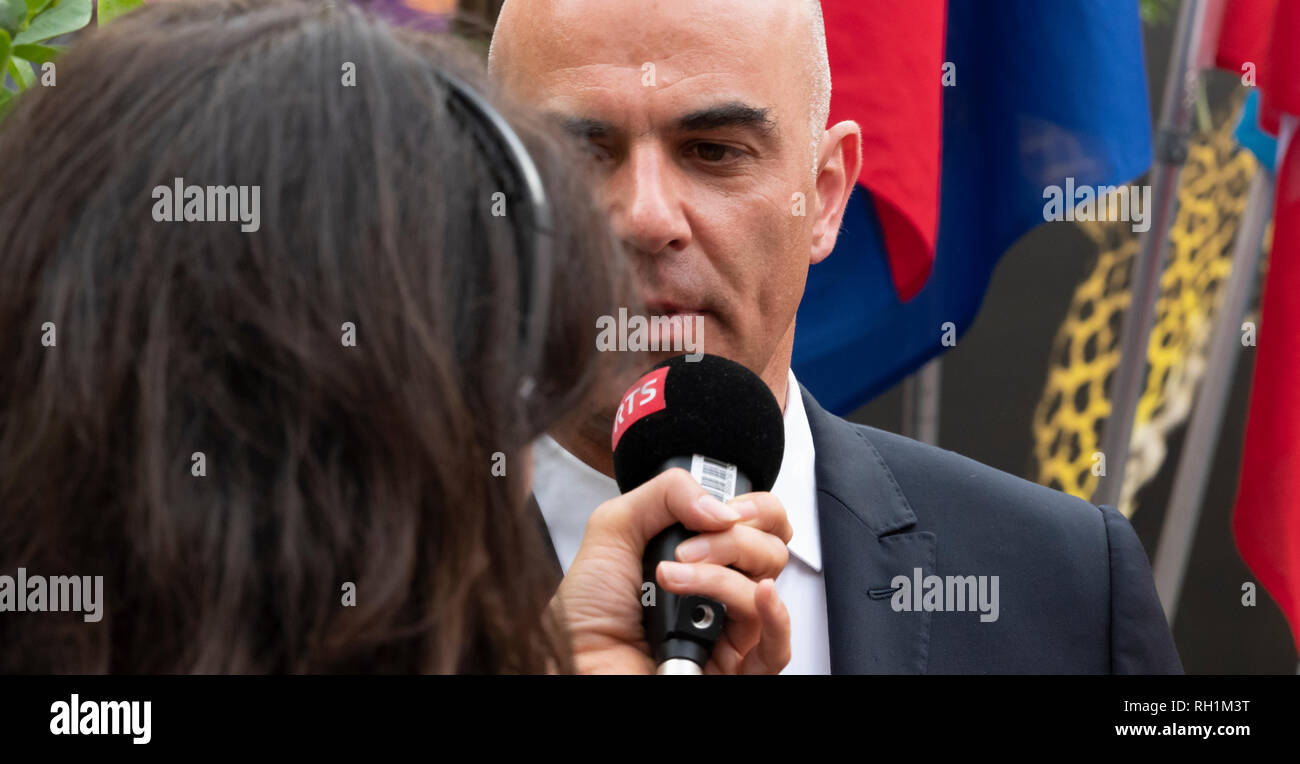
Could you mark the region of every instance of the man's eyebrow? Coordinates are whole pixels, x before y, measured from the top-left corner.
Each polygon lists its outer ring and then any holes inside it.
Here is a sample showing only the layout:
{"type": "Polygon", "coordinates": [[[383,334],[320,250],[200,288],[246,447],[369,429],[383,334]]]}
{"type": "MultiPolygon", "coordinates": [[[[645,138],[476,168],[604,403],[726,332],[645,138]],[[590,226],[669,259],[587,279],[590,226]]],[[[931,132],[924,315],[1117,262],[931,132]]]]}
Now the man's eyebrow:
{"type": "MultiPolygon", "coordinates": [[[[678,120],[677,129],[683,132],[700,132],[728,128],[746,128],[754,130],[766,138],[775,132],[776,124],[770,115],[770,110],[738,102],[730,102],[697,110],[684,115],[678,120]]],[[[551,112],[550,118],[560,125],[567,133],[579,139],[592,140],[613,137],[623,132],[617,125],[598,119],[551,112]]]]}
{"type": "Polygon", "coordinates": [[[726,128],[748,128],[756,130],[762,135],[767,136],[773,133],[776,126],[769,109],[761,108],[738,102],[730,102],[695,111],[683,116],[678,122],[678,129],[685,132],[705,131],[726,128]]]}
{"type": "Polygon", "coordinates": [[[610,137],[618,132],[617,128],[610,123],[596,119],[584,117],[577,117],[560,114],[550,114],[551,118],[557,122],[565,131],[576,138],[590,140],[610,137]]]}

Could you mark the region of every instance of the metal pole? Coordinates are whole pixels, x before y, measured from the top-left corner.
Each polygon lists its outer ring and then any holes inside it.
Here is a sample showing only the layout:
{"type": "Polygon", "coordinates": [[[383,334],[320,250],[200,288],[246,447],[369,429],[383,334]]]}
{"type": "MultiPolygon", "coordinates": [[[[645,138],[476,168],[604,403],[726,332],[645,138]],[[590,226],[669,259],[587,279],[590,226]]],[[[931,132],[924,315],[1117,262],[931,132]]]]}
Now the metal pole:
{"type": "Polygon", "coordinates": [[[1240,343],[1239,327],[1257,279],[1264,233],[1272,211],[1273,181],[1268,172],[1261,166],[1252,178],[1245,208],[1237,233],[1231,271],[1213,329],[1206,371],[1186,435],[1173,484],[1173,488],[1156,551],[1154,572],[1157,590],[1169,624],[1173,625],[1216,445],[1234,375],[1240,343]]]}
{"type": "Polygon", "coordinates": [[[1199,73],[1194,67],[1194,56],[1199,47],[1205,9],[1205,0],[1184,0],[1180,9],[1177,32],[1165,84],[1160,124],[1155,136],[1155,157],[1157,163],[1153,169],[1153,203],[1155,214],[1151,228],[1143,234],[1141,251],[1134,264],[1130,305],[1124,319],[1120,345],[1121,358],[1114,375],[1110,398],[1112,403],[1102,442],[1102,451],[1110,468],[1092,498],[1093,503],[1119,506],[1137,404],[1142,393],[1150,334],[1154,324],[1154,311],[1162,267],[1168,252],[1168,233],[1177,211],[1177,185],[1182,166],[1186,159],[1195,88],[1199,73]]]}
{"type": "Polygon", "coordinates": [[[941,357],[935,357],[928,362],[918,371],[904,380],[903,393],[903,435],[931,445],[938,445],[940,406],[940,393],[942,364],[941,357]]]}

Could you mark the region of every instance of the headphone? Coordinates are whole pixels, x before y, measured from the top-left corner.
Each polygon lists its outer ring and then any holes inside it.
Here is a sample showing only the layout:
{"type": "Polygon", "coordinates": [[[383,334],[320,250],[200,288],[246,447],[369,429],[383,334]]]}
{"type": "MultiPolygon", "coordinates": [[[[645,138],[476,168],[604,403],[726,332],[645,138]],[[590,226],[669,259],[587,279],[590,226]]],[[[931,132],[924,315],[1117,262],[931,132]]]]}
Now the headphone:
{"type": "MultiPolygon", "coordinates": [[[[511,196],[521,201],[526,220],[514,227],[517,251],[522,255],[519,263],[521,306],[520,338],[525,354],[523,369],[536,371],[538,358],[543,349],[551,289],[553,216],[550,202],[537,167],[523,142],[504,117],[473,88],[453,75],[441,71],[437,74],[449,87],[449,107],[483,129],[474,131],[486,153],[503,158],[513,178],[502,178],[511,196]]],[[[519,396],[526,399],[531,396],[536,381],[527,376],[522,380],[519,396]]]]}

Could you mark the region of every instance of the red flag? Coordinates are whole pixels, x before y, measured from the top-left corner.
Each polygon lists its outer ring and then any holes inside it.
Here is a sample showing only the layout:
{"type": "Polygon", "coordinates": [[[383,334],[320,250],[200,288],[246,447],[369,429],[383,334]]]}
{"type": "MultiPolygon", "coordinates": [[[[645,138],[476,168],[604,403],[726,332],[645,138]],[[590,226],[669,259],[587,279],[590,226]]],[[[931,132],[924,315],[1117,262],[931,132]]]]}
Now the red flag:
{"type": "Polygon", "coordinates": [[[1212,52],[1214,66],[1244,75],[1252,69],[1261,92],[1260,128],[1275,135],[1279,132],[1279,113],[1300,114],[1300,83],[1294,74],[1300,71],[1300,48],[1295,37],[1286,37],[1287,33],[1293,34],[1300,12],[1300,0],[1211,0],[1203,30],[1202,62],[1212,52]]]}
{"type": "Polygon", "coordinates": [[[1275,203],[1273,245],[1263,294],[1257,353],[1233,525],[1238,551],[1266,590],[1280,606],[1289,623],[1297,648],[1300,652],[1300,345],[1300,219],[1300,142],[1293,139],[1300,112],[1300,57],[1294,47],[1300,36],[1300,0],[1282,0],[1274,17],[1263,22],[1272,37],[1259,75],[1263,101],[1284,112],[1275,203]]]}
{"type": "Polygon", "coordinates": [[[1198,52],[1195,57],[1195,69],[1200,70],[1220,67],[1229,68],[1233,66],[1218,63],[1218,57],[1219,45],[1226,8],[1230,0],[1205,0],[1205,7],[1198,52]]]}
{"type": "Polygon", "coordinates": [[[1275,210],[1274,239],[1264,291],[1257,353],[1233,526],[1239,553],[1284,612],[1300,652],[1300,401],[1296,400],[1300,392],[1300,324],[1300,144],[1292,140],[1280,167],[1275,210]]]}
{"type": "Polygon", "coordinates": [[[1261,103],[1261,123],[1265,129],[1277,135],[1279,114],[1300,115],[1300,0],[1285,0],[1279,3],[1272,24],[1272,35],[1265,65],[1260,73],[1261,103]]]}
{"type": "Polygon", "coordinates": [[[867,3],[860,0],[822,0],[833,86],[830,123],[848,119],[859,121],[863,137],[863,165],[858,181],[872,193],[896,290],[902,300],[910,299],[923,287],[932,267],[937,236],[942,125],[942,83],[946,2],[898,3],[867,3]]]}
{"type": "Polygon", "coordinates": [[[1277,0],[1219,0],[1207,10],[1207,29],[1212,22],[1208,16],[1221,8],[1222,17],[1218,32],[1217,43],[1206,38],[1205,43],[1214,45],[1214,63],[1217,67],[1241,73],[1243,64],[1252,63],[1257,68],[1262,65],[1267,49],[1271,24],[1277,5],[1277,0]]]}

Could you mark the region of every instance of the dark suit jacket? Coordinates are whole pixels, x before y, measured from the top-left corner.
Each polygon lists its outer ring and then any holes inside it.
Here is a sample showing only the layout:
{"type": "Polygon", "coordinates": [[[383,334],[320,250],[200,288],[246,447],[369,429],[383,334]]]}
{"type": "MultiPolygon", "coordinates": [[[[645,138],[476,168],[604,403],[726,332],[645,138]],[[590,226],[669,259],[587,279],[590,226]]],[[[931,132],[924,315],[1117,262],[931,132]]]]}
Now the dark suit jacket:
{"type": "Polygon", "coordinates": [[[832,671],[837,674],[876,673],[1047,673],[1183,673],[1158,597],[1145,553],[1129,522],[1120,513],[1007,474],[948,451],[830,415],[801,387],[816,454],[815,468],[832,671]],[[998,618],[984,623],[978,611],[895,610],[892,580],[899,575],[913,579],[916,567],[926,576],[998,576],[998,618]]]}
{"type": "Polygon", "coordinates": [[[1182,673],[1182,667],[1157,595],[1146,555],[1132,527],[1120,513],[1004,473],[951,452],[836,417],[823,410],[806,390],[802,390],[815,448],[818,507],[827,600],[831,663],[833,673],[1182,673]],[[899,611],[894,608],[891,580],[900,574],[912,579],[915,567],[930,576],[999,576],[999,613],[996,621],[981,622],[978,612],[899,611]]]}

